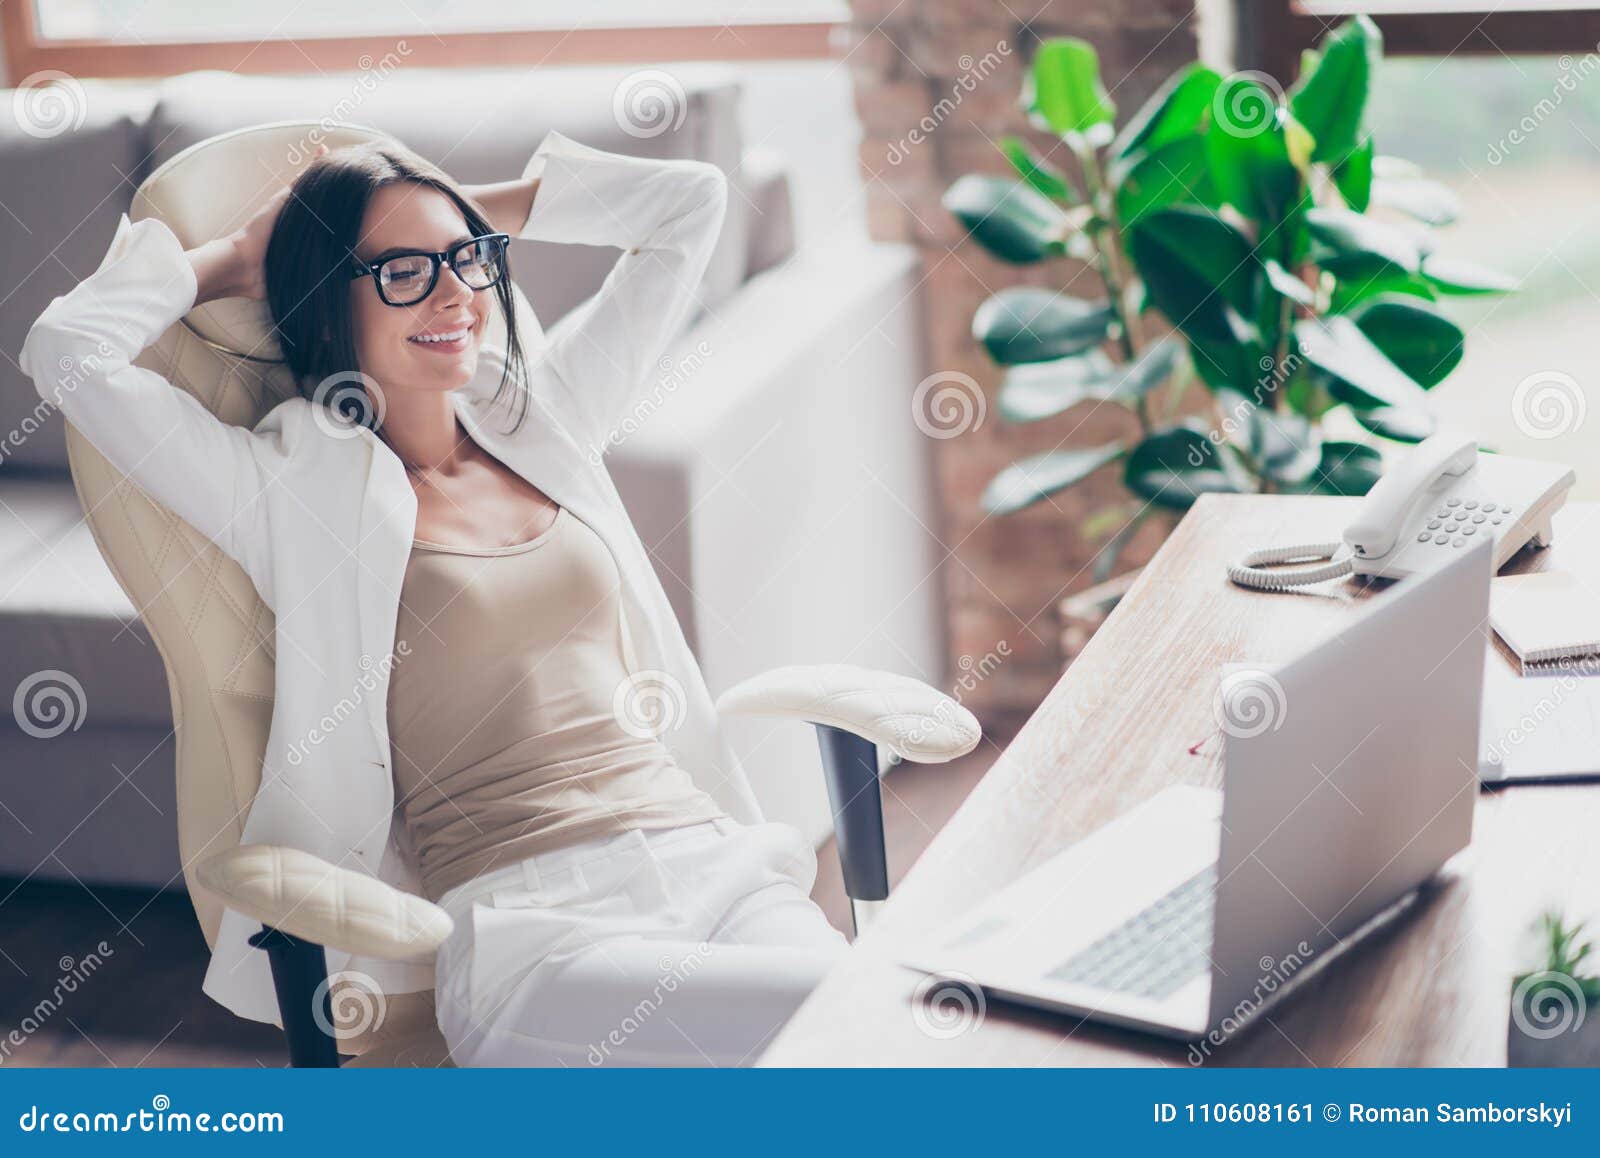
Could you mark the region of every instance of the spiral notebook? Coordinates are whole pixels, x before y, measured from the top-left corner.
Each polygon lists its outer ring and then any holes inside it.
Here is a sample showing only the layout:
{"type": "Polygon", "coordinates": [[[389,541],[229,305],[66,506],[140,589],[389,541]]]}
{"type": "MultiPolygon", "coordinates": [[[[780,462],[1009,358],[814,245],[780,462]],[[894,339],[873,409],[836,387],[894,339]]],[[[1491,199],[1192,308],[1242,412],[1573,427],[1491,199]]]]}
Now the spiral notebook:
{"type": "Polygon", "coordinates": [[[1491,583],[1490,621],[1498,636],[1520,661],[1524,674],[1552,671],[1579,670],[1581,661],[1595,661],[1581,666],[1600,675],[1600,585],[1563,571],[1499,577],[1491,583]]]}

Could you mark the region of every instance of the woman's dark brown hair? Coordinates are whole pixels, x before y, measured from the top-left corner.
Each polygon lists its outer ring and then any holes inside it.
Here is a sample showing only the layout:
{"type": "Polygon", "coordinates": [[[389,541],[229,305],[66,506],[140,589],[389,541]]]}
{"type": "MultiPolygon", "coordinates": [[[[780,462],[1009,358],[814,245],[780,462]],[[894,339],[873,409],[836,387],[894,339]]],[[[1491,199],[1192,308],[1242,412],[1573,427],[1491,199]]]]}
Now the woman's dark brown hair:
{"type": "MultiPolygon", "coordinates": [[[[378,189],[403,181],[437,190],[456,205],[474,237],[494,230],[445,172],[404,148],[369,145],[335,150],[315,160],[298,176],[273,228],[264,260],[267,302],[286,362],[301,393],[307,397],[332,376],[360,371],[350,301],[350,275],[368,204],[378,189]]],[[[512,430],[519,428],[527,413],[526,361],[518,333],[509,255],[503,277],[488,291],[495,295],[506,329],[505,369],[492,400],[497,404],[510,393],[514,401],[512,430]]],[[[376,422],[377,407],[344,394],[334,404],[370,426],[376,422]]]]}

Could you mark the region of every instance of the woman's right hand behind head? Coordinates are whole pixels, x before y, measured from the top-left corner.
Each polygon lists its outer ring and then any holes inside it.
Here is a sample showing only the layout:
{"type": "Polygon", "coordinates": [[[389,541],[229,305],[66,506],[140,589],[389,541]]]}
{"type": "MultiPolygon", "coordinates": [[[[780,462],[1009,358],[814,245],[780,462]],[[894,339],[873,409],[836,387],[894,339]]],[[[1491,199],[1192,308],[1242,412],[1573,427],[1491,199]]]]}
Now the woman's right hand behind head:
{"type": "MultiPolygon", "coordinates": [[[[290,195],[290,187],[286,186],[276,192],[238,231],[189,251],[198,286],[196,304],[227,297],[262,299],[266,296],[265,275],[265,254],[277,219],[290,195]]],[[[315,157],[321,157],[328,152],[327,145],[319,145],[315,157]]]]}

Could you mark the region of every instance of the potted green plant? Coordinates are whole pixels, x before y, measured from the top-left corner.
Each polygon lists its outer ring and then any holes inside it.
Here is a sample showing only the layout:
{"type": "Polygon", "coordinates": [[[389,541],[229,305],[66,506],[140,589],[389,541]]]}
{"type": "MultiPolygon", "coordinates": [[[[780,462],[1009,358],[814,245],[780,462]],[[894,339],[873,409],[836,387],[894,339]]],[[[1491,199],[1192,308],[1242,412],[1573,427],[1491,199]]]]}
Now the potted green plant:
{"type": "Polygon", "coordinates": [[[1593,943],[1582,939],[1584,924],[1567,925],[1558,913],[1546,912],[1535,925],[1541,967],[1513,978],[1508,1035],[1508,1064],[1512,1066],[1600,1066],[1600,977],[1587,970],[1592,968],[1593,943]]]}
{"type": "Polygon", "coordinates": [[[996,410],[1009,423],[1045,422],[1084,402],[1124,407],[1136,418],[1136,436],[1090,447],[1068,446],[1019,460],[994,477],[981,500],[991,514],[1014,512],[1115,465],[1130,500],[1093,517],[1083,530],[1096,537],[1115,530],[1096,564],[1095,579],[1104,580],[1140,523],[1154,512],[1180,512],[1205,491],[1364,494],[1381,473],[1382,455],[1371,444],[1323,437],[1323,419],[1342,406],[1373,436],[1417,442],[1435,430],[1427,394],[1463,357],[1463,333],[1439,306],[1450,295],[1505,292],[1515,286],[1498,274],[1437,254],[1432,230],[1455,219],[1454,195],[1407,164],[1377,155],[1363,115],[1381,52],[1381,34],[1367,17],[1356,17],[1330,33],[1302,62],[1300,78],[1286,94],[1261,74],[1222,75],[1198,63],[1179,71],[1118,131],[1092,45],[1069,37],[1040,43],[1021,97],[1032,124],[1060,140],[1068,165],[1014,137],[999,143],[1016,176],[964,175],[945,193],[944,205],[991,255],[1020,266],[1071,257],[1094,268],[1100,294],[1093,300],[1039,285],[1002,288],[974,313],[973,334],[1004,372],[996,410]],[[1197,417],[1182,399],[1195,379],[1209,392],[1209,415],[1197,417]],[[1392,206],[1410,217],[1406,226],[1367,216],[1374,205],[1392,206]]]}

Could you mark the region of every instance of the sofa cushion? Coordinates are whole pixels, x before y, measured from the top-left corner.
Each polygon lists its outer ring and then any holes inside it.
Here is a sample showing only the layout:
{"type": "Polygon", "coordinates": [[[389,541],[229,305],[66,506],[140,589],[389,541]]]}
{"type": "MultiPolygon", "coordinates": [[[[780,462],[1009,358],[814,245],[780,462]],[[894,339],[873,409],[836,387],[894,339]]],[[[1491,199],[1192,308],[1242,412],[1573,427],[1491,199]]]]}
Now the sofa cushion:
{"type": "MultiPolygon", "coordinates": [[[[151,94],[114,85],[85,83],[80,89],[62,89],[68,120],[59,123],[30,122],[18,117],[0,118],[0,284],[4,284],[4,306],[0,312],[0,429],[0,472],[11,466],[65,468],[66,456],[62,418],[41,398],[15,362],[29,327],[49,302],[97,269],[120,214],[128,208],[135,187],[146,173],[144,125],[151,94]],[[74,129],[75,113],[83,114],[83,122],[74,129]]],[[[5,91],[0,97],[10,108],[13,94],[5,91]]]]}
{"type": "MultiPolygon", "coordinates": [[[[486,182],[514,178],[551,128],[594,147],[638,156],[699,159],[718,165],[734,184],[724,231],[702,285],[702,302],[708,309],[727,299],[744,280],[750,223],[740,167],[739,88],[735,74],[723,68],[674,68],[672,72],[585,67],[471,71],[398,68],[385,74],[377,67],[367,72],[304,77],[244,76],[215,71],[190,73],[162,82],[151,121],[152,165],[157,165],[191,145],[219,133],[263,122],[301,119],[362,124],[390,133],[464,183],[486,182]],[[671,126],[650,120],[653,98],[666,93],[671,126]]],[[[512,258],[518,282],[546,326],[596,290],[616,258],[612,251],[518,240],[512,258]]],[[[309,153],[318,141],[310,134],[303,148],[309,153]]]]}
{"type": "Polygon", "coordinates": [[[37,474],[12,471],[0,475],[0,623],[0,693],[14,714],[27,713],[44,740],[60,723],[57,709],[77,715],[76,727],[114,724],[171,727],[171,705],[162,658],[95,545],[69,476],[53,473],[37,474]]]}

